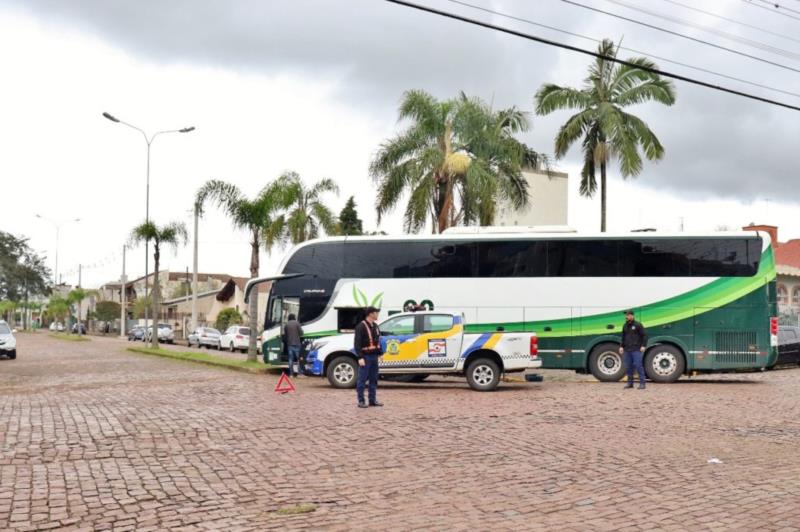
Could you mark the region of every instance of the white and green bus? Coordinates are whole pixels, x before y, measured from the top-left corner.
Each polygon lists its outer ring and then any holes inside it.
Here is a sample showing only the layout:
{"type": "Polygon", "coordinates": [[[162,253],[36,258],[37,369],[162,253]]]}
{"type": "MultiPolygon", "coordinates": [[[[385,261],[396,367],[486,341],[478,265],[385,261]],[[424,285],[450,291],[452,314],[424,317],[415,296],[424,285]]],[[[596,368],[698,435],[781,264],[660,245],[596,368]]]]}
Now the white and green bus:
{"type": "Polygon", "coordinates": [[[777,316],[774,257],[768,233],[659,234],[654,232],[584,235],[571,232],[514,232],[512,228],[461,229],[430,236],[335,237],[309,241],[294,248],[284,260],[276,277],[252,280],[248,287],[272,279],[265,321],[264,362],[281,361],[280,326],[290,312],[297,315],[308,339],[352,330],[365,306],[379,306],[382,318],[413,307],[465,314],[468,332],[523,331],[537,333],[543,367],[589,372],[602,381],[618,381],[625,373],[618,350],[624,309],[633,308],[650,335],[644,366],[651,380],[670,383],[684,374],[770,367],[777,358],[777,316]]]}

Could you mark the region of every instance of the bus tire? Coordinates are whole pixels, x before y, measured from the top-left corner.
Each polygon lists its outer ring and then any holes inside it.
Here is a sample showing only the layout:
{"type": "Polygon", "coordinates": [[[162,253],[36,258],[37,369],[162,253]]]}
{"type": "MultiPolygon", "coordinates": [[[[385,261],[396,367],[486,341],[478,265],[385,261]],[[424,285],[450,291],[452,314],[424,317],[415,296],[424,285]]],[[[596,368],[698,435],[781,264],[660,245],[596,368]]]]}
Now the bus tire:
{"type": "Polygon", "coordinates": [[[334,388],[355,388],[357,383],[358,365],[355,359],[349,356],[339,356],[333,360],[327,369],[326,375],[329,382],[334,388]]]}
{"type": "Polygon", "coordinates": [[[684,372],[686,365],[684,356],[680,349],[668,344],[661,344],[651,348],[646,352],[644,364],[646,374],[653,382],[670,383],[677,381],[684,372]]]}
{"type": "Polygon", "coordinates": [[[500,379],[500,368],[496,362],[488,358],[480,357],[469,363],[466,374],[466,378],[469,385],[473,390],[480,391],[493,391],[497,386],[500,379]]]}
{"type": "Polygon", "coordinates": [[[625,369],[623,361],[623,357],[619,352],[619,345],[612,343],[603,343],[594,347],[591,352],[589,358],[589,370],[596,379],[602,382],[617,382],[621,380],[625,373],[625,369]]]}

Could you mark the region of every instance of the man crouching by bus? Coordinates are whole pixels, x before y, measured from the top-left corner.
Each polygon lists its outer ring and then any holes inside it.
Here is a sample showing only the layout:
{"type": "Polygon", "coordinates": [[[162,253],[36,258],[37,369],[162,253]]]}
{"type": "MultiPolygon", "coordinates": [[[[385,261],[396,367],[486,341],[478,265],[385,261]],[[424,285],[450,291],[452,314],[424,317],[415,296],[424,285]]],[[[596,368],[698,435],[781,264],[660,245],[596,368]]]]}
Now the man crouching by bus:
{"type": "Polygon", "coordinates": [[[356,391],[357,389],[358,408],[366,408],[367,404],[364,399],[364,391],[365,385],[369,380],[369,406],[379,407],[384,405],[376,400],[377,384],[379,376],[379,363],[382,359],[382,351],[380,345],[380,332],[376,322],[378,318],[379,310],[373,307],[366,307],[366,318],[356,326],[354,337],[354,349],[358,360],[359,370],[356,391]]]}
{"type": "Polygon", "coordinates": [[[633,310],[625,311],[626,321],[623,326],[621,346],[619,352],[624,355],[624,362],[627,372],[627,383],[625,388],[633,388],[633,373],[635,368],[639,375],[639,389],[645,389],[645,374],[643,364],[643,357],[647,342],[647,334],[645,329],[640,322],[634,321],[634,314],[633,310]]]}

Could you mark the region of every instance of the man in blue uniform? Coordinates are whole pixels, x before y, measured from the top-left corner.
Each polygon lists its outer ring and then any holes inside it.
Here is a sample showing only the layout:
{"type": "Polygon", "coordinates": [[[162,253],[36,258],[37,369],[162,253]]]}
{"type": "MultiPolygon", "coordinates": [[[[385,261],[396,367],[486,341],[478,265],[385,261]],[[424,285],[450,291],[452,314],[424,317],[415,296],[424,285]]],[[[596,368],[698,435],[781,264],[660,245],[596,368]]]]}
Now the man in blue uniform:
{"type": "Polygon", "coordinates": [[[373,307],[367,307],[365,311],[366,315],[365,319],[356,326],[354,337],[354,348],[358,361],[359,367],[357,385],[358,408],[367,408],[364,396],[364,389],[368,380],[369,394],[368,392],[369,406],[379,407],[384,405],[377,401],[376,393],[379,374],[379,363],[382,359],[382,352],[380,344],[380,332],[376,322],[380,311],[373,307]]]}
{"type": "Polygon", "coordinates": [[[619,351],[624,357],[624,362],[627,372],[627,380],[626,389],[633,388],[633,374],[634,368],[639,373],[639,389],[645,389],[645,374],[643,364],[643,357],[647,342],[647,334],[645,329],[640,322],[635,321],[633,309],[625,312],[626,320],[622,330],[621,346],[619,351]]]}

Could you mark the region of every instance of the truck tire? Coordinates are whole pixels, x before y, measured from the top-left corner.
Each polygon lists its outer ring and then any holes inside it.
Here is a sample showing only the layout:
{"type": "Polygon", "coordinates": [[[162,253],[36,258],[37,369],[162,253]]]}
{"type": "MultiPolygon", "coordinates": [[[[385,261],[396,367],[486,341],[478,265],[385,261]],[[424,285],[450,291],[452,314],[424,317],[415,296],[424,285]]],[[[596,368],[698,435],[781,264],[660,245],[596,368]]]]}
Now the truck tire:
{"type": "Polygon", "coordinates": [[[327,370],[326,375],[329,382],[334,388],[355,388],[357,383],[358,367],[357,363],[354,358],[347,356],[339,356],[332,361],[327,370]]]}
{"type": "Polygon", "coordinates": [[[500,379],[500,369],[497,363],[489,358],[480,357],[469,363],[466,374],[466,378],[468,383],[473,390],[480,391],[493,391],[497,386],[500,379]]]}
{"type": "Polygon", "coordinates": [[[677,381],[685,370],[685,359],[683,353],[674,346],[664,344],[652,347],[646,352],[644,361],[645,373],[653,382],[670,383],[677,381]]]}
{"type": "Polygon", "coordinates": [[[623,357],[619,352],[619,345],[612,343],[603,343],[596,346],[592,350],[589,357],[589,370],[596,379],[602,382],[619,382],[625,374],[625,369],[623,361],[623,357]]]}
{"type": "Polygon", "coordinates": [[[12,351],[8,353],[8,357],[12,360],[16,359],[16,350],[12,350],[12,351]]]}

